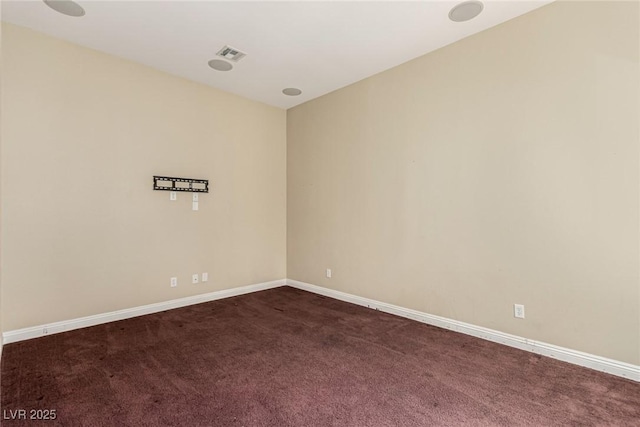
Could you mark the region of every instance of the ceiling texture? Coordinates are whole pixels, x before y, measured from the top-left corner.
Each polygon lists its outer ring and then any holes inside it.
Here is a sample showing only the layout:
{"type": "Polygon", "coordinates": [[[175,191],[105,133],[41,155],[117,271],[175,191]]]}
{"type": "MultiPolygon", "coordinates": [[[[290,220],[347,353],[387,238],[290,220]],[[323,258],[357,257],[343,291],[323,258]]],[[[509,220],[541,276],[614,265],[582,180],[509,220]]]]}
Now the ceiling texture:
{"type": "Polygon", "coordinates": [[[154,1],[76,0],[85,10],[85,16],[71,17],[57,12],[40,0],[2,1],[2,20],[139,63],[254,100],[286,109],[366,78],[550,3],[552,0],[519,0],[485,1],[482,13],[474,19],[464,22],[453,22],[448,16],[450,11],[459,1],[244,1],[154,1]],[[226,44],[246,54],[239,62],[227,61],[234,66],[230,71],[215,71],[208,64],[226,44]],[[284,88],[298,88],[303,92],[296,97],[282,94],[284,88]]]}

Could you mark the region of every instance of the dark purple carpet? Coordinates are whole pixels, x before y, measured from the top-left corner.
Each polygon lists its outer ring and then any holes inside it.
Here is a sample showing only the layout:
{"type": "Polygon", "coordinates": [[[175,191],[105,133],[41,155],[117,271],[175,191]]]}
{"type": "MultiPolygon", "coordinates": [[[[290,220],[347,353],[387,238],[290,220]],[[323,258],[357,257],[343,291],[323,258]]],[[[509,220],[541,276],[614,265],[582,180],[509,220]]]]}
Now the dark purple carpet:
{"type": "Polygon", "coordinates": [[[291,288],[285,287],[6,345],[2,357],[2,401],[3,425],[123,426],[418,426],[501,425],[508,426],[593,425],[640,426],[640,384],[489,342],[291,288]],[[43,422],[6,420],[18,410],[55,409],[57,420],[43,422]]]}

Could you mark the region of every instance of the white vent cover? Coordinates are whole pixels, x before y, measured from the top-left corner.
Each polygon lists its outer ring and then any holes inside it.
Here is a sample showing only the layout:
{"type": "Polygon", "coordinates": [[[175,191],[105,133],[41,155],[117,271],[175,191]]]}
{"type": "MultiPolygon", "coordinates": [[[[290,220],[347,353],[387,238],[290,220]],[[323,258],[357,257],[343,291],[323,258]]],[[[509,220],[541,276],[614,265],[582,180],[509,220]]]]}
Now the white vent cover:
{"type": "Polygon", "coordinates": [[[241,59],[246,56],[246,54],[236,49],[229,46],[225,46],[218,51],[216,55],[224,58],[234,62],[238,62],[241,59]]]}

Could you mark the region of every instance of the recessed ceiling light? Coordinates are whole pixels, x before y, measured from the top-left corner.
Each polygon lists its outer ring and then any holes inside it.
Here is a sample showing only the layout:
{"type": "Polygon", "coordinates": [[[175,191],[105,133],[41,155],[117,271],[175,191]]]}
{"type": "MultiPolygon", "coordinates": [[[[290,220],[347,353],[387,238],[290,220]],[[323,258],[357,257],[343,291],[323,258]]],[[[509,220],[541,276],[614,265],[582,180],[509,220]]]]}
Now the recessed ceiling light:
{"type": "Polygon", "coordinates": [[[215,70],[220,71],[228,71],[232,69],[233,65],[226,61],[217,59],[213,59],[208,62],[208,65],[215,70]]]}
{"type": "Polygon", "coordinates": [[[75,17],[80,17],[85,15],[85,11],[80,5],[73,1],[69,0],[43,0],[45,4],[54,10],[65,15],[75,17]]]}
{"type": "Polygon", "coordinates": [[[282,93],[289,96],[297,96],[301,94],[302,92],[300,89],[296,88],[286,88],[282,90],[282,93]]]}
{"type": "Polygon", "coordinates": [[[449,13],[449,17],[452,21],[457,22],[462,22],[470,20],[474,18],[479,15],[482,11],[484,7],[483,3],[479,1],[472,0],[461,3],[455,6],[451,9],[449,13]]]}

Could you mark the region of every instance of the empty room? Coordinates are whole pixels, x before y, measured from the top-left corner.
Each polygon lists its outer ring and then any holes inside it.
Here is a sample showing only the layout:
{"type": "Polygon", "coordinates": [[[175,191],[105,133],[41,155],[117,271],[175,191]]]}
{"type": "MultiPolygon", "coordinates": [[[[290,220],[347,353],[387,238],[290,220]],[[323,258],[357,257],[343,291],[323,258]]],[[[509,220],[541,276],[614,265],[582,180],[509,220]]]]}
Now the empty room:
{"type": "Polygon", "coordinates": [[[640,414],[640,2],[545,0],[324,1],[219,1],[5,0],[1,1],[0,138],[0,424],[8,426],[639,426],[640,414]]]}

